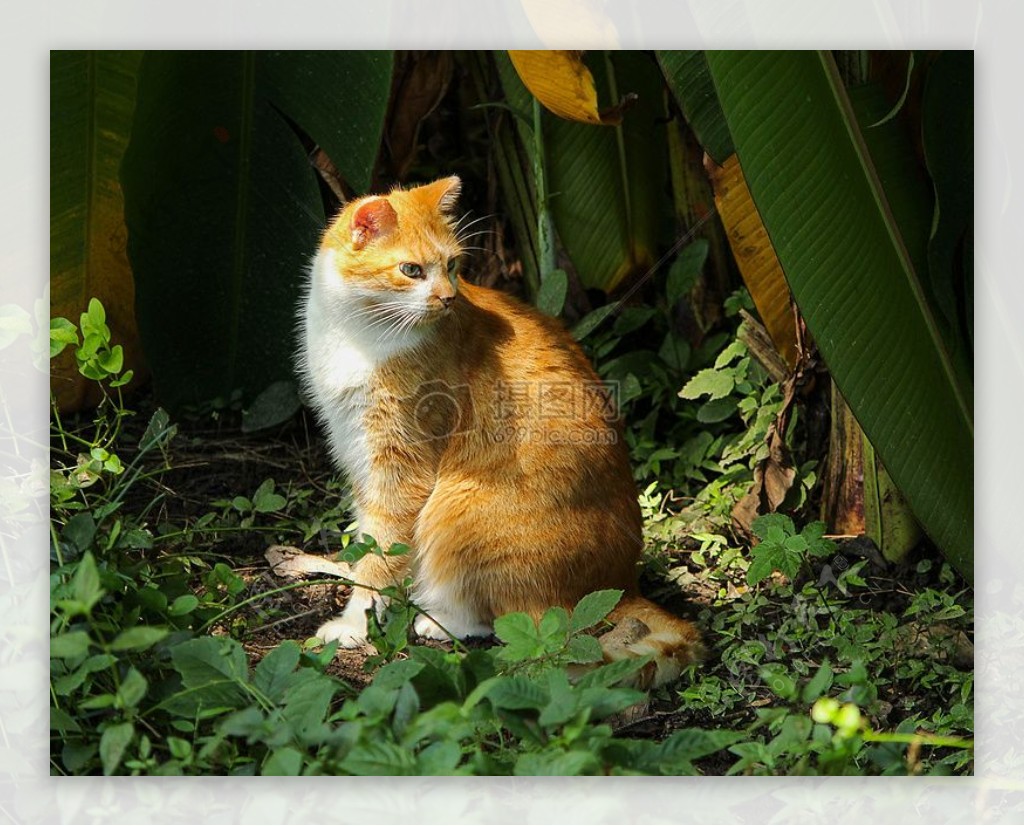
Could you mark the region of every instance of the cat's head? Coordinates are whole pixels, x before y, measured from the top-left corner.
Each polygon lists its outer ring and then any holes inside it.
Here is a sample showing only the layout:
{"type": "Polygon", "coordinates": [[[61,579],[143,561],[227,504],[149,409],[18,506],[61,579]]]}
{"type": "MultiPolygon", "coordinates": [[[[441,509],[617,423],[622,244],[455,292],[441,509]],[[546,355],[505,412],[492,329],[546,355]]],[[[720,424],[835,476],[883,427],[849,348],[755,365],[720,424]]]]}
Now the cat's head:
{"type": "Polygon", "coordinates": [[[330,286],[372,315],[375,311],[384,325],[389,319],[414,325],[432,322],[447,313],[457,298],[459,262],[462,250],[453,213],[461,187],[460,178],[452,176],[412,189],[395,189],[386,195],[366,197],[349,202],[325,233],[320,254],[331,262],[325,277],[338,280],[330,286]]]}

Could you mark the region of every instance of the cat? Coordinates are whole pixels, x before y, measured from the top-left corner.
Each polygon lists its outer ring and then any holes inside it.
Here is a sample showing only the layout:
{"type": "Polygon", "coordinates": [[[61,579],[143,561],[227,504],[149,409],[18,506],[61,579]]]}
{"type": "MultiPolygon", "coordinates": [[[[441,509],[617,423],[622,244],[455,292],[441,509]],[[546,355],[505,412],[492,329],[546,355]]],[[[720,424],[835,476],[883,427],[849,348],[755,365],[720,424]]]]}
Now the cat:
{"type": "Polygon", "coordinates": [[[350,649],[367,643],[367,612],[375,603],[374,590],[413,574],[413,601],[426,612],[415,619],[414,632],[425,638],[487,636],[495,617],[518,610],[537,618],[552,605],[571,609],[581,597],[597,589],[622,589],[624,596],[609,618],[619,626],[603,642],[606,660],[653,654],[642,680],[655,686],[673,679],[702,652],[697,628],[639,596],[636,567],[642,547],[641,513],[619,419],[607,391],[584,354],[560,322],[502,292],[473,285],[458,276],[463,248],[454,214],[462,182],[451,176],[430,184],[350,201],[325,231],[313,265],[300,319],[302,344],[298,365],[313,409],[325,427],[333,459],[350,479],[358,528],[385,549],[398,542],[411,547],[410,555],[363,557],[354,567],[353,580],[370,588],[355,588],[341,616],[322,625],[316,636],[350,649]]]}

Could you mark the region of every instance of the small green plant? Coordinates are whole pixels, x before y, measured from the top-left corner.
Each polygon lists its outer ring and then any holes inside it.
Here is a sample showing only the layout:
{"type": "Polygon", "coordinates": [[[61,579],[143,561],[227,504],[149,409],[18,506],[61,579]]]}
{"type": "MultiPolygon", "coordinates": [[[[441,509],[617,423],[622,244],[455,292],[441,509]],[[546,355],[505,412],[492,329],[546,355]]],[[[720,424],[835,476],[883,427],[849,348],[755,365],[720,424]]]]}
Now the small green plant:
{"type": "MultiPolygon", "coordinates": [[[[707,244],[701,240],[685,248],[669,272],[668,296],[653,306],[601,306],[579,322],[573,331],[594,361],[600,376],[617,388],[617,400],[625,419],[632,424],[625,433],[638,481],[658,480],[663,487],[695,494],[729,464],[751,456],[774,414],[769,410],[759,415],[755,411],[763,404],[775,404],[776,412],[780,401],[777,386],[769,382],[766,373],[746,353],[745,346],[728,331],[711,332],[696,348],[675,328],[672,309],[692,284],[707,253],[707,244]],[[714,398],[697,408],[678,387],[701,386],[710,380],[714,398]],[[642,346],[641,342],[661,341],[657,350],[642,346]],[[752,432],[755,421],[762,430],[752,432]]],[[[739,291],[734,297],[737,313],[746,291],[739,291]]],[[[750,470],[740,465],[738,473],[750,470]]]]}
{"type": "Polygon", "coordinates": [[[778,571],[791,579],[795,577],[808,557],[823,557],[835,554],[835,543],[824,538],[826,527],[824,523],[819,521],[809,523],[800,532],[796,532],[792,519],[785,515],[776,513],[759,516],[752,522],[752,531],[762,541],[751,550],[752,559],[747,572],[747,583],[754,585],[769,577],[773,571],[778,571]]]}
{"type": "Polygon", "coordinates": [[[268,514],[282,511],[287,503],[286,497],[276,492],[274,479],[268,478],[262,483],[250,497],[238,495],[230,499],[220,499],[212,501],[210,505],[222,509],[221,522],[227,524],[236,524],[241,528],[249,528],[253,526],[260,514],[268,514]]]}
{"type": "Polygon", "coordinates": [[[622,591],[606,590],[584,596],[571,615],[561,607],[549,608],[537,623],[525,613],[511,613],[495,621],[495,635],[506,644],[499,656],[500,661],[508,664],[512,672],[538,672],[552,666],[558,667],[599,662],[602,658],[601,648],[596,639],[586,632],[603,621],[622,596],[622,591]]]}
{"type": "MultiPolygon", "coordinates": [[[[59,317],[51,319],[49,335],[51,360],[70,346],[74,347],[75,360],[80,374],[96,382],[103,394],[95,421],[95,433],[90,442],[74,437],[73,441],[89,448],[91,458],[112,473],[120,472],[120,466],[108,452],[119,433],[121,420],[130,413],[124,406],[121,388],[133,379],[133,371],[124,369],[124,354],[121,344],[113,344],[103,304],[94,297],[89,303],[87,311],[81,314],[79,328],[66,318],[59,317]]],[[[59,425],[59,413],[54,403],[53,410],[58,423],[58,432],[66,449],[69,435],[59,425]]],[[[95,476],[99,473],[91,463],[88,470],[95,476]]]]}
{"type": "Polygon", "coordinates": [[[750,376],[755,367],[742,341],[734,340],[716,357],[713,367],[703,369],[696,373],[678,393],[681,398],[695,400],[707,395],[707,399],[697,411],[697,420],[703,423],[718,422],[738,412],[742,401],[749,399],[756,387],[750,376]]]}

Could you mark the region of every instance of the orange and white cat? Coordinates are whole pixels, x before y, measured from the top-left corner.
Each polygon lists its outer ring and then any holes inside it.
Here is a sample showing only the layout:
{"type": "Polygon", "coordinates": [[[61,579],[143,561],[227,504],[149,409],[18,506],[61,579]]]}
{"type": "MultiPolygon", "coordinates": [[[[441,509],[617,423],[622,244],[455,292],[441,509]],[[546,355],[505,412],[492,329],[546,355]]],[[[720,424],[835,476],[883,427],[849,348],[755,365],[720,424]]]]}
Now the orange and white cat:
{"type": "MultiPolygon", "coordinates": [[[[597,589],[620,588],[625,594],[610,619],[633,628],[617,648],[606,645],[607,659],[652,654],[656,657],[644,682],[659,684],[674,678],[701,651],[697,629],[638,595],[636,566],[642,547],[640,510],[621,430],[605,390],[585,356],[560,323],[502,293],[465,282],[457,276],[462,248],[453,214],[460,187],[459,178],[449,177],[424,186],[351,201],[326,231],[314,262],[302,317],[303,339],[300,367],[315,410],[326,427],[333,458],[351,481],[359,529],[385,549],[398,542],[410,546],[410,555],[363,557],[354,568],[353,580],[375,589],[414,576],[414,602],[426,611],[413,626],[420,636],[439,638],[487,635],[494,617],[517,610],[539,617],[551,605],[572,608],[581,597],[597,589]]],[[[324,624],[316,634],[350,648],[366,644],[366,612],[374,602],[374,590],[356,587],[341,617],[324,624]]]]}

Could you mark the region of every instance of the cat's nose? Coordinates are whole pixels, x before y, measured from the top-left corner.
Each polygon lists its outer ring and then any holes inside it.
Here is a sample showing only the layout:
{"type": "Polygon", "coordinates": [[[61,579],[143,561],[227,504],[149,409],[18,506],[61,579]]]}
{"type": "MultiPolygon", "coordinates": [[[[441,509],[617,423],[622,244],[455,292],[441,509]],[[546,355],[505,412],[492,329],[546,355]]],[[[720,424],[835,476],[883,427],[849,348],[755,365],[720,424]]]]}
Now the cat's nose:
{"type": "Polygon", "coordinates": [[[439,301],[442,303],[443,307],[447,309],[452,303],[455,299],[454,295],[450,296],[438,296],[439,301]]]}

